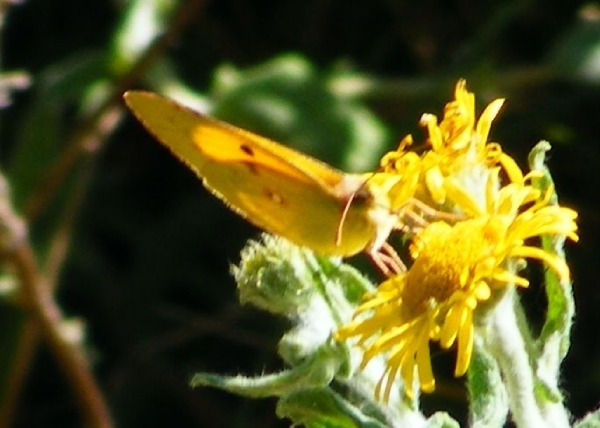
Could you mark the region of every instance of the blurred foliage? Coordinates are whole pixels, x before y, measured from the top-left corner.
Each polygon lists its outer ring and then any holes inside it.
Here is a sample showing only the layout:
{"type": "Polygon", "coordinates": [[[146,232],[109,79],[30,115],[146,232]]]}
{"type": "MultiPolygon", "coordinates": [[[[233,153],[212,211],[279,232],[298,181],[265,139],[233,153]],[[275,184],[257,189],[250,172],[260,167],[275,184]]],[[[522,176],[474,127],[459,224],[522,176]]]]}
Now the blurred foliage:
{"type": "MultiPolygon", "coordinates": [[[[354,1],[193,1],[157,0],[85,1],[27,0],[18,4],[2,1],[2,61],[0,163],[11,185],[14,204],[30,221],[30,235],[46,275],[56,280],[58,301],[67,315],[84,322],[86,349],[118,425],[132,427],[186,426],[269,427],[289,425],[276,417],[273,401],[248,401],[214,390],[188,388],[191,373],[201,371],[256,373],[280,368],[274,346],[283,326],[275,319],[239,305],[229,270],[247,239],[258,232],[204,190],[196,178],[157,144],[119,107],[119,93],[128,88],[141,87],[164,93],[224,119],[309,152],[345,170],[372,170],[381,154],[408,133],[419,133],[417,122],[423,111],[439,114],[458,77],[466,77],[481,106],[498,96],[509,99],[492,133],[525,166],[526,154],[541,138],[553,143],[550,164],[562,201],[581,212],[581,244],[568,249],[572,262],[578,313],[570,351],[563,368],[569,407],[578,418],[596,406],[600,384],[599,295],[593,288],[600,273],[597,259],[600,228],[600,122],[596,117],[600,108],[600,5],[567,0],[551,2],[520,0],[493,2],[425,0],[417,2],[394,0],[354,1]],[[14,71],[29,77],[31,86],[10,84],[14,71]],[[152,43],[163,34],[166,43],[152,43]]],[[[36,340],[29,351],[18,345],[28,327],[25,314],[8,295],[0,303],[0,415],[12,408],[14,427],[82,426],[73,397],[45,344],[36,340]],[[23,374],[18,385],[13,384],[17,370],[23,374]]],[[[449,356],[440,352],[434,361],[449,375],[423,403],[431,411],[446,408],[456,419],[465,419],[465,392],[461,381],[450,378],[449,356]]],[[[533,314],[543,303],[543,290],[534,288],[522,295],[533,314]]]]}

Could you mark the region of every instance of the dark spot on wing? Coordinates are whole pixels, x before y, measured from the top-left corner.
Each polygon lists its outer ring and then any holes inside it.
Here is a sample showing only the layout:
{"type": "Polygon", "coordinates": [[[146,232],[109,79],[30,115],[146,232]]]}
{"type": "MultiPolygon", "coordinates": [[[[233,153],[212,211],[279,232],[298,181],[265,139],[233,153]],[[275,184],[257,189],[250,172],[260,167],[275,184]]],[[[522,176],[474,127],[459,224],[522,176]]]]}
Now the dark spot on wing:
{"type": "Polygon", "coordinates": [[[257,176],[260,175],[259,170],[254,162],[246,161],[248,162],[242,162],[248,169],[250,173],[257,176]]]}
{"type": "Polygon", "coordinates": [[[240,147],[241,150],[248,155],[252,157],[254,156],[254,152],[252,148],[249,146],[245,144],[241,144],[240,147]]]}
{"type": "Polygon", "coordinates": [[[272,191],[266,188],[265,192],[267,197],[276,204],[279,205],[284,205],[285,201],[283,197],[278,193],[272,191]]]}

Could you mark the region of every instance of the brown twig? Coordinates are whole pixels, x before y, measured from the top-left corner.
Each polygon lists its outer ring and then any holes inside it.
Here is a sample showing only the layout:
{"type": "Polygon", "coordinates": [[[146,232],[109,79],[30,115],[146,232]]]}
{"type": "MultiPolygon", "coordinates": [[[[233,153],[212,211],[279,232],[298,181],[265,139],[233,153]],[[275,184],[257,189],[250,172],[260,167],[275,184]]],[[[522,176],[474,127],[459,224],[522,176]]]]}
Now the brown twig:
{"type": "Polygon", "coordinates": [[[15,409],[24,386],[29,372],[31,363],[37,349],[41,333],[38,325],[32,318],[24,320],[22,325],[12,358],[9,376],[7,376],[4,395],[0,407],[0,428],[7,428],[13,426],[12,422],[14,417],[15,409]]]}
{"type": "MultiPolygon", "coordinates": [[[[43,273],[37,273],[45,279],[39,282],[37,294],[43,294],[52,297],[56,288],[58,277],[68,252],[71,232],[76,216],[80,209],[94,169],[90,167],[85,167],[81,169],[83,174],[77,181],[76,186],[60,217],[61,221],[51,241],[43,273]]],[[[30,317],[25,320],[20,333],[14,354],[14,364],[11,368],[10,374],[8,378],[7,395],[10,399],[2,403],[0,410],[0,428],[10,427],[15,406],[26,378],[29,367],[38,349],[39,341],[42,336],[41,325],[35,318],[47,321],[51,318],[30,317]]],[[[107,113],[99,128],[102,132],[96,136],[98,141],[103,141],[116,127],[122,115],[120,109],[113,109],[112,113],[107,113]]],[[[12,227],[16,229],[21,228],[11,209],[7,206],[8,197],[4,189],[4,201],[0,210],[0,221],[3,225],[12,218],[12,227]]],[[[24,293],[26,305],[32,295],[24,293]]],[[[20,232],[23,234],[21,241],[25,240],[24,232],[20,232]]],[[[90,404],[90,402],[82,402],[81,405],[90,404]]],[[[11,235],[10,230],[4,235],[11,235]]],[[[61,354],[54,353],[59,358],[61,354]]],[[[16,230],[11,234],[16,235],[16,230]]]]}
{"type": "MultiPolygon", "coordinates": [[[[29,363],[34,355],[41,332],[52,350],[72,389],[88,427],[108,428],[112,426],[110,414],[90,369],[84,352],[77,343],[69,342],[62,333],[61,329],[65,322],[61,313],[53,298],[57,278],[67,253],[72,224],[80,205],[87,184],[83,184],[78,188],[76,200],[65,207],[66,215],[51,244],[44,274],[40,270],[29,242],[25,239],[6,256],[14,264],[21,283],[21,289],[32,315],[24,327],[27,334],[19,338],[19,349],[15,355],[18,361],[11,373],[11,391],[17,397],[25,377],[29,363]]],[[[78,126],[68,139],[67,148],[49,171],[43,182],[30,199],[26,209],[29,218],[33,219],[41,214],[81,155],[95,151],[116,127],[121,116],[120,101],[121,93],[134,83],[191,21],[204,4],[204,0],[189,0],[175,15],[164,34],[153,43],[128,72],[116,82],[110,96],[78,126]]],[[[3,410],[1,423],[10,421],[14,405],[8,404],[3,410]]]]}
{"type": "MultiPolygon", "coordinates": [[[[4,178],[0,176],[0,248],[4,259],[13,267],[15,275],[19,281],[19,296],[23,307],[31,321],[35,322],[54,355],[67,380],[78,403],[87,426],[95,428],[109,428],[113,426],[107,406],[93,376],[84,352],[76,339],[69,341],[65,332],[66,321],[55,301],[46,280],[41,273],[27,234],[26,226],[20,217],[16,215],[10,201],[8,186],[4,178]]],[[[36,332],[28,328],[27,333],[33,336],[32,341],[35,341],[36,332]]],[[[25,342],[21,341],[21,345],[35,346],[34,342],[25,342]]],[[[13,390],[20,386],[12,384],[13,390]]],[[[3,411],[10,413],[10,408],[3,411]]],[[[18,371],[23,374],[22,368],[18,371]]]]}
{"type": "Polygon", "coordinates": [[[90,135],[95,135],[98,131],[97,127],[107,112],[120,103],[122,93],[135,83],[147,69],[179,35],[184,28],[193,20],[205,4],[205,0],[188,0],[177,12],[167,27],[166,31],[152,43],[128,72],[119,78],[110,94],[75,130],[68,139],[67,145],[61,156],[50,168],[45,178],[29,199],[25,206],[25,216],[30,222],[38,217],[43,211],[77,160],[87,150],[90,135]]]}
{"type": "MultiPolygon", "coordinates": [[[[80,173],[60,216],[60,221],[51,240],[43,269],[43,273],[50,287],[55,287],[65,259],[69,252],[72,229],[85,198],[86,193],[94,173],[95,157],[85,157],[80,173]]],[[[89,135],[86,141],[93,147],[99,147],[117,127],[123,116],[121,108],[113,106],[112,110],[107,111],[99,121],[96,127],[97,132],[93,135],[89,135]]],[[[54,293],[54,288],[48,291],[54,293]]]]}
{"type": "Polygon", "coordinates": [[[91,371],[86,357],[82,349],[76,341],[69,341],[62,330],[66,323],[62,313],[51,295],[45,291],[50,288],[44,283],[44,279],[41,275],[32,249],[28,241],[24,241],[12,251],[7,254],[7,258],[14,266],[20,281],[20,290],[23,294],[27,307],[38,324],[63,373],[72,389],[74,397],[78,403],[87,426],[95,428],[109,428],[113,426],[110,413],[91,371]]]}

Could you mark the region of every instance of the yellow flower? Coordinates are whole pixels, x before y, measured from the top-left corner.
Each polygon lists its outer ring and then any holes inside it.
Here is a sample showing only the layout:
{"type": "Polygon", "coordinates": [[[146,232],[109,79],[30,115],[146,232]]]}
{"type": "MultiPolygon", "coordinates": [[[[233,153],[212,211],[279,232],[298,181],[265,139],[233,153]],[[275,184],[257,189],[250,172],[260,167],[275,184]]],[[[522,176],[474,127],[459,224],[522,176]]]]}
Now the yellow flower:
{"type": "Polygon", "coordinates": [[[536,174],[530,174],[515,182],[498,189],[499,168],[492,168],[487,183],[486,197],[483,205],[474,200],[457,185],[455,189],[463,211],[472,214],[473,218],[451,224],[440,221],[431,223],[416,235],[410,248],[413,264],[407,272],[393,277],[382,283],[377,291],[366,297],[351,323],[341,328],[336,334],[338,341],[356,337],[364,352],[361,368],[378,355],[384,354],[387,360],[386,370],[377,385],[375,394],[378,399],[387,400],[398,373],[404,382],[406,393],[410,398],[416,369],[421,390],[429,392],[436,388],[430,360],[429,340],[438,341],[442,348],[449,348],[456,343],[457,351],[456,376],[464,375],[469,365],[473,348],[474,312],[480,303],[488,301],[494,292],[513,285],[524,287],[528,286],[528,280],[517,274],[517,267],[523,266],[519,261],[525,258],[539,259],[563,278],[569,277],[569,268],[562,259],[537,247],[525,244],[527,239],[544,235],[564,235],[577,241],[576,211],[549,203],[550,196],[541,194],[527,183],[536,174]]]}
{"type": "Polygon", "coordinates": [[[376,180],[380,177],[386,177],[391,175],[400,177],[391,189],[387,189],[387,193],[390,200],[390,209],[394,211],[398,211],[402,209],[405,204],[414,197],[418,188],[422,166],[422,159],[415,153],[407,150],[412,143],[412,138],[409,134],[401,142],[397,150],[386,154],[381,162],[382,170],[371,177],[376,180]]]}
{"type": "MultiPolygon", "coordinates": [[[[476,117],[474,94],[466,90],[466,81],[461,79],[457,84],[455,90],[455,99],[445,106],[443,119],[440,124],[434,114],[424,114],[421,119],[421,125],[426,128],[428,136],[427,145],[431,148],[420,158],[420,188],[415,191],[415,196],[423,202],[436,206],[446,204],[448,195],[453,200],[453,187],[449,180],[450,177],[468,190],[469,194],[480,194],[480,187],[485,184],[491,168],[500,165],[512,181],[519,181],[522,177],[520,170],[513,159],[502,151],[501,146],[496,143],[488,143],[489,132],[493,121],[504,103],[504,99],[496,99],[486,106],[478,121],[476,117]]],[[[381,161],[382,171],[402,173],[408,162],[412,165],[414,153],[406,151],[412,142],[412,136],[409,135],[402,140],[397,150],[386,154],[381,161]]]]}

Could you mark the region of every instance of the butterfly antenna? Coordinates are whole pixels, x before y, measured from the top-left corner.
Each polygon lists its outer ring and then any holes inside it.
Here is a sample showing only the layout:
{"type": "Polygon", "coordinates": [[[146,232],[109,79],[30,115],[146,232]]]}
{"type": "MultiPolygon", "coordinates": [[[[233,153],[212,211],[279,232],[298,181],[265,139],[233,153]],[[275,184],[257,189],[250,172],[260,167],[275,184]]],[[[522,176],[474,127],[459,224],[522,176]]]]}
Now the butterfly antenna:
{"type": "Polygon", "coordinates": [[[347,217],[349,210],[354,199],[357,191],[352,192],[350,196],[346,202],[340,219],[336,233],[336,237],[335,242],[336,246],[340,246],[342,238],[343,227],[347,217]]]}
{"type": "Polygon", "coordinates": [[[336,233],[336,237],[335,242],[336,246],[340,246],[341,244],[343,232],[343,227],[348,215],[351,206],[355,198],[359,191],[363,189],[367,183],[376,173],[374,171],[356,190],[351,193],[349,197],[344,206],[338,227],[336,233]]]}

